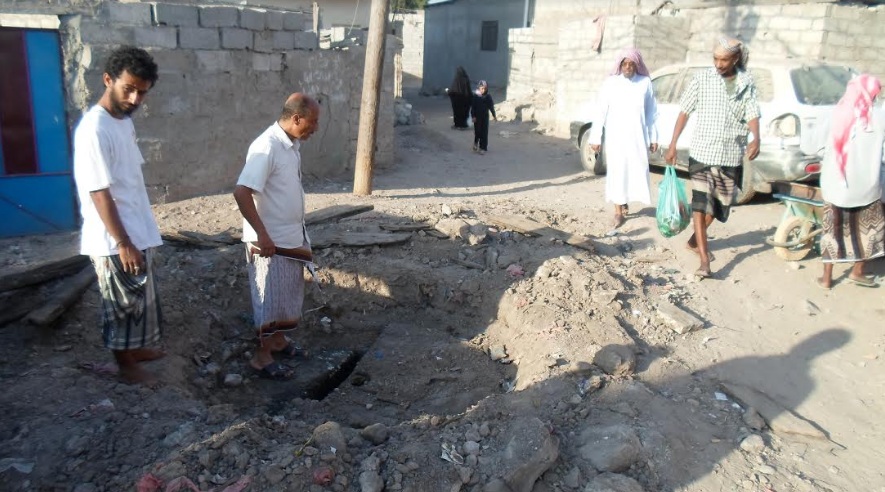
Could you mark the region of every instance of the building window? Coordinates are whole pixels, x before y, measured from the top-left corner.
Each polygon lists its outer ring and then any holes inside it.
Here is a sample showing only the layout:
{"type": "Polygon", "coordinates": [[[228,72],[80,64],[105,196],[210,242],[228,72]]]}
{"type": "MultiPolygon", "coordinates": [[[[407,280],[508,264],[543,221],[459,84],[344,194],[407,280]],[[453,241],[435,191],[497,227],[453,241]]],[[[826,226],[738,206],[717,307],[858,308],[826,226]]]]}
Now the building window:
{"type": "Polygon", "coordinates": [[[497,51],[498,37],[498,21],[482,21],[481,46],[481,51],[497,51]]]}

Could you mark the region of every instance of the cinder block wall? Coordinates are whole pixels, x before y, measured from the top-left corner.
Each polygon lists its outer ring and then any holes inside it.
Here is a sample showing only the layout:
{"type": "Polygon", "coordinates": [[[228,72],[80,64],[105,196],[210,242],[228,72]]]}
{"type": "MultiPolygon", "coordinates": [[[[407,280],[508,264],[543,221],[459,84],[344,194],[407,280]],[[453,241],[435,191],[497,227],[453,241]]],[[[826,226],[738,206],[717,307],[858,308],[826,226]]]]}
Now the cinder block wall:
{"type": "Polygon", "coordinates": [[[843,63],[853,66],[863,72],[872,74],[885,82],[885,38],[882,33],[885,26],[885,6],[870,8],[855,6],[830,5],[830,13],[824,21],[821,51],[821,58],[836,63],[843,63]]]}
{"type": "MultiPolygon", "coordinates": [[[[72,0],[68,3],[32,3],[30,12],[59,15],[65,71],[66,93],[71,132],[84,111],[97,102],[104,89],[101,79],[104,63],[110,51],[119,44],[132,44],[149,50],[159,65],[161,77],[142,108],[134,115],[140,146],[146,159],[145,176],[154,202],[169,201],[232,189],[242,166],[249,143],[277,118],[286,96],[299,90],[318,97],[322,105],[320,128],[302,149],[305,174],[309,176],[342,176],[352,171],[355,159],[365,52],[361,46],[342,50],[319,50],[317,35],[312,30],[313,14],[231,6],[153,3],[85,2],[72,0]]],[[[393,118],[394,52],[399,44],[389,39],[384,68],[376,163],[382,167],[393,162],[394,147],[393,118]]],[[[11,2],[0,1],[0,11],[23,12],[11,2]]]]}
{"type": "Polygon", "coordinates": [[[422,88],[424,56],[424,10],[396,16],[402,19],[402,78],[404,91],[418,91],[422,88]]]}

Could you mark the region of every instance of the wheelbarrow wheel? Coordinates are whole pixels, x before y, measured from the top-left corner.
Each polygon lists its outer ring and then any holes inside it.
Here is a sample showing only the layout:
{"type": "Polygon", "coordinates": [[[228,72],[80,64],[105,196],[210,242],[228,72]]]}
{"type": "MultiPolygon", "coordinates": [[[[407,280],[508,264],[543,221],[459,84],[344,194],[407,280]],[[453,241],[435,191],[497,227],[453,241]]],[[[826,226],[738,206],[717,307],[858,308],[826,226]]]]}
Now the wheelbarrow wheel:
{"type": "MultiPolygon", "coordinates": [[[[813,226],[812,221],[795,216],[791,216],[782,221],[778,227],[774,235],[774,241],[778,243],[788,243],[806,236],[811,233],[813,226]]],[[[791,248],[781,247],[775,247],[775,253],[781,258],[787,261],[798,261],[804,259],[810,252],[812,248],[813,239],[810,239],[804,243],[791,248]]]]}

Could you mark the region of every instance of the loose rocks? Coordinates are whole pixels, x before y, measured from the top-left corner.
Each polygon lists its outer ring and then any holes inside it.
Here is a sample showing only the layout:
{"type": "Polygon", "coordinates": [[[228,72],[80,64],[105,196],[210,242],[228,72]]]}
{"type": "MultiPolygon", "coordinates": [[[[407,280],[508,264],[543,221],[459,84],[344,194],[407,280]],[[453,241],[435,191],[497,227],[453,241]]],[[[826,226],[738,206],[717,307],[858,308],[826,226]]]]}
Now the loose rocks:
{"type": "Polygon", "coordinates": [[[327,422],[315,428],[312,435],[312,440],[323,453],[330,451],[330,448],[334,448],[337,453],[343,453],[346,449],[346,440],[340,425],[335,422],[327,422]]]}
{"type": "Polygon", "coordinates": [[[604,347],[594,355],[594,364],[599,367],[608,374],[616,376],[624,376],[632,374],[635,368],[636,362],[635,356],[633,350],[629,347],[622,345],[609,345],[604,347]]]}
{"type": "Polygon", "coordinates": [[[623,475],[611,473],[604,473],[597,476],[584,488],[583,492],[644,492],[642,486],[635,480],[629,477],[623,475]]]}
{"type": "Polygon", "coordinates": [[[618,472],[626,470],[638,459],[641,447],[638,436],[633,429],[625,425],[616,425],[606,427],[586,429],[580,436],[580,446],[579,451],[582,458],[589,461],[592,466],[602,472],[618,472]]]}
{"type": "Polygon", "coordinates": [[[360,436],[375,445],[379,445],[385,442],[389,437],[389,431],[385,425],[377,423],[369,426],[360,431],[360,436]]]}
{"type": "Polygon", "coordinates": [[[483,491],[509,490],[513,492],[530,492],[538,478],[549,469],[559,456],[559,441],[538,418],[534,418],[515,421],[508,431],[512,437],[501,454],[503,476],[499,479],[493,480],[484,487],[483,491]],[[500,488],[503,481],[504,488],[500,488]]]}

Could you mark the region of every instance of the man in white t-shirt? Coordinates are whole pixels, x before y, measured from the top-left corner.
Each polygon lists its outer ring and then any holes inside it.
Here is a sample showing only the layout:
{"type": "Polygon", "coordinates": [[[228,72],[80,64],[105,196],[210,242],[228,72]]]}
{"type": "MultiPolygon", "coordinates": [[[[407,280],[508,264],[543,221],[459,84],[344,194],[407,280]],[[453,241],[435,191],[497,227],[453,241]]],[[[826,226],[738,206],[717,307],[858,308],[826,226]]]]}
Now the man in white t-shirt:
{"type": "Polygon", "coordinates": [[[290,379],[293,375],[293,369],[273,359],[273,351],[292,358],[298,351],[296,346],[284,333],[297,327],[301,319],[304,288],[304,263],[311,260],[310,245],[304,222],[304,193],[301,180],[302,173],[299,147],[317,130],[320,107],[315,100],[301,93],[294,93],[285,101],[280,118],[250,144],[243,170],[238,180],[234,195],[243,217],[243,240],[246,244],[253,315],[259,344],[249,364],[262,376],[273,379],[290,379]]]}
{"type": "Polygon", "coordinates": [[[74,171],[83,222],[81,232],[81,254],[90,256],[96,271],[102,300],[103,340],[106,347],[112,350],[119,367],[120,375],[125,381],[155,387],[158,381],[138,363],[164,356],[161,351],[149,347],[159,342],[161,331],[161,317],[152,265],[154,248],[162,244],[160,233],[151,210],[142,172],[143,158],[137,145],[135,131],[130,116],[140,105],[158,78],[158,68],[150,55],[142,49],[125,46],[112,51],[106,63],[103,78],[105,90],[99,102],[84,114],[75,131],[74,140],[74,171]]]}

